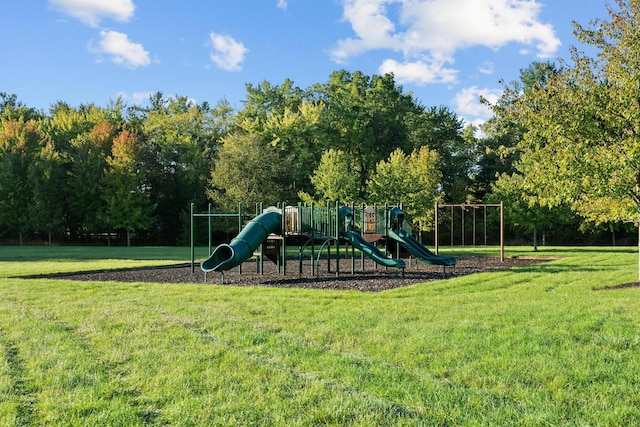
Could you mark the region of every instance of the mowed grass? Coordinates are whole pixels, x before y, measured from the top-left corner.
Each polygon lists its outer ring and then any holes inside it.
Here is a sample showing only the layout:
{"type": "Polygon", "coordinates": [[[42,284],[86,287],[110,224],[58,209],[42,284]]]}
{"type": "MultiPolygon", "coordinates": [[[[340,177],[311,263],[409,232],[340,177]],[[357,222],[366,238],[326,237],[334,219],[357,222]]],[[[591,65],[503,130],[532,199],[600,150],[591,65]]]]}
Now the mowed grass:
{"type": "MultiPolygon", "coordinates": [[[[508,248],[507,255],[559,257],[556,261],[506,271],[478,274],[378,293],[218,286],[209,284],[176,285],[11,278],[16,275],[168,263],[190,259],[186,248],[1,248],[0,253],[0,425],[86,426],[187,425],[356,425],[360,426],[439,425],[637,425],[640,421],[640,288],[593,291],[637,279],[637,252],[632,248],[542,248],[536,255],[525,248],[508,248]]],[[[495,254],[495,247],[477,253],[495,254]]]]}

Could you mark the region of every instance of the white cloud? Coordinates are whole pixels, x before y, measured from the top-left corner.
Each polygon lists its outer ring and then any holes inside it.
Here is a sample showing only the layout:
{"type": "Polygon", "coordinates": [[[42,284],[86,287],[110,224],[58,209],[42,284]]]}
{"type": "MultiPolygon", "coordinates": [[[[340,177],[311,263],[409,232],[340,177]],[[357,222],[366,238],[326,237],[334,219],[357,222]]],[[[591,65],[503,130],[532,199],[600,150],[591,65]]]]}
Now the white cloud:
{"type": "Polygon", "coordinates": [[[210,56],[211,60],[220,68],[229,71],[239,71],[248,51],[241,42],[236,41],[232,37],[212,32],[210,35],[211,46],[213,47],[213,51],[210,56]]]}
{"type": "Polygon", "coordinates": [[[281,9],[286,10],[288,6],[287,0],[278,0],[277,7],[281,9]]]}
{"type": "MultiPolygon", "coordinates": [[[[137,106],[148,104],[151,97],[155,95],[158,92],[136,92],[130,93],[124,92],[120,92],[116,95],[119,97],[122,97],[123,100],[137,106]]],[[[188,98],[187,100],[190,105],[194,106],[198,104],[197,100],[194,98],[188,98]]]]}
{"type": "Polygon", "coordinates": [[[477,67],[477,70],[481,73],[487,75],[491,75],[494,73],[495,69],[495,64],[491,61],[484,61],[481,65],[477,67]]]}
{"type": "Polygon", "coordinates": [[[140,105],[144,104],[149,101],[150,97],[156,92],[134,92],[130,94],[125,92],[119,92],[117,96],[122,97],[122,99],[135,105],[140,105]]]}
{"type": "Polygon", "coordinates": [[[482,97],[494,105],[502,95],[502,90],[498,89],[492,89],[486,88],[482,89],[474,86],[462,90],[457,93],[453,101],[457,113],[467,117],[474,117],[476,122],[479,120],[483,121],[489,119],[493,114],[492,110],[487,106],[479,102],[481,97],[482,97]]]}
{"type": "Polygon", "coordinates": [[[422,61],[400,63],[392,59],[386,59],[379,68],[380,74],[393,73],[396,81],[401,84],[411,82],[422,85],[433,83],[452,83],[456,81],[457,70],[445,67],[445,63],[433,61],[429,63],[422,61]]]}
{"type": "Polygon", "coordinates": [[[90,44],[90,50],[99,55],[104,54],[110,56],[112,61],[117,64],[125,66],[129,68],[135,68],[149,65],[151,61],[148,53],[141,44],[130,41],[126,34],[114,31],[103,31],[99,32],[101,38],[98,45],[90,44]]]}
{"type": "Polygon", "coordinates": [[[348,58],[368,50],[375,49],[402,48],[401,40],[395,39],[392,34],[395,30],[395,26],[390,19],[386,16],[387,12],[385,5],[389,0],[343,0],[344,6],[344,20],[349,21],[358,38],[350,38],[338,41],[337,46],[332,52],[333,59],[337,62],[343,62],[348,58]]]}
{"type": "Polygon", "coordinates": [[[372,50],[390,50],[401,53],[405,64],[419,64],[426,69],[437,70],[442,63],[441,58],[448,58],[448,62],[453,63],[454,54],[460,49],[477,46],[498,49],[510,43],[517,43],[523,45],[522,49],[535,50],[539,58],[547,58],[555,54],[561,44],[551,25],[541,22],[539,18],[541,4],[536,0],[342,0],[343,6],[343,19],[350,23],[356,36],[338,41],[331,54],[335,62],[343,62],[356,55],[372,50]]]}
{"type": "Polygon", "coordinates": [[[121,22],[127,22],[133,17],[135,7],[132,0],[49,0],[49,3],[53,9],[77,19],[86,24],[93,27],[99,27],[101,19],[108,18],[121,22]]]}

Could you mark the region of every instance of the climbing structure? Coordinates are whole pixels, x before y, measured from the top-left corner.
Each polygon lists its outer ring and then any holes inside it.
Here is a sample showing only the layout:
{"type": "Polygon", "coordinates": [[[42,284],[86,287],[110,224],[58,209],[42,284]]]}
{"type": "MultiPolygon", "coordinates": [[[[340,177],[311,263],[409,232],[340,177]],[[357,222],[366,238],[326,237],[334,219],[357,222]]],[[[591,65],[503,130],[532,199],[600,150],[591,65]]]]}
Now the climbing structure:
{"type": "MultiPolygon", "coordinates": [[[[299,248],[299,273],[302,274],[302,256],[312,257],[311,274],[316,274],[322,254],[326,254],[325,259],[330,270],[331,248],[335,247],[336,260],[335,273],[339,274],[339,258],[341,244],[356,249],[382,266],[395,268],[404,271],[406,264],[403,259],[389,257],[384,249],[393,243],[404,248],[412,256],[421,261],[446,266],[455,265],[456,261],[454,257],[445,257],[434,254],[413,237],[405,227],[403,212],[397,208],[370,206],[351,207],[337,204],[333,206],[299,206],[271,207],[260,212],[243,225],[238,235],[227,244],[218,245],[200,265],[204,272],[218,271],[223,272],[240,265],[248,259],[255,256],[261,264],[266,256],[277,263],[280,271],[285,275],[287,260],[287,247],[295,246],[299,248]]],[[[354,257],[352,252],[352,271],[354,257]]]]}

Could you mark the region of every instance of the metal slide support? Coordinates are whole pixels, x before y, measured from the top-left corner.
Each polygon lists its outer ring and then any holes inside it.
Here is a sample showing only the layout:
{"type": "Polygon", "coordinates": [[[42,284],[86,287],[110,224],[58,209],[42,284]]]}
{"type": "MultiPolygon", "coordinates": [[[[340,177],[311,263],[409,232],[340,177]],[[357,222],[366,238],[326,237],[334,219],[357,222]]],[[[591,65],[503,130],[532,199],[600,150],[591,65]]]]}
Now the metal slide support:
{"type": "MultiPolygon", "coordinates": [[[[363,235],[366,231],[366,218],[365,207],[364,203],[361,203],[361,228],[363,235]]],[[[360,254],[361,262],[361,270],[364,271],[365,269],[365,256],[364,252],[361,251],[361,256],[360,254]]]]}
{"type": "MultiPolygon", "coordinates": [[[[242,203],[238,203],[238,234],[240,234],[240,233],[243,228],[243,226],[242,203]]],[[[242,264],[241,262],[238,266],[238,273],[242,275],[242,264]]]]}
{"type": "Polygon", "coordinates": [[[208,254],[211,254],[212,250],[212,205],[210,202],[208,205],[208,254]]]}
{"type": "Polygon", "coordinates": [[[191,273],[193,274],[195,271],[195,253],[194,230],[194,203],[191,203],[190,208],[190,241],[191,263],[191,273]]]}
{"type": "Polygon", "coordinates": [[[282,257],[282,275],[286,275],[287,254],[286,235],[287,230],[286,229],[286,203],[282,201],[281,205],[282,209],[282,214],[281,216],[282,220],[281,224],[282,238],[282,245],[281,249],[282,257]]]}
{"type": "Polygon", "coordinates": [[[336,201],[335,206],[335,212],[336,220],[335,218],[336,224],[335,237],[337,241],[336,245],[337,251],[336,260],[337,258],[336,269],[336,277],[340,276],[339,275],[340,269],[340,232],[341,228],[339,210],[339,203],[340,202],[336,201]]]}
{"type": "Polygon", "coordinates": [[[315,257],[315,216],[314,203],[312,202],[310,206],[311,220],[310,218],[311,226],[311,237],[312,241],[311,252],[311,275],[315,277],[315,261],[314,263],[315,257]]]}
{"type": "Polygon", "coordinates": [[[501,262],[504,262],[504,209],[504,203],[502,200],[500,203],[500,234],[501,258],[501,262]]]}
{"type": "MultiPolygon", "coordinates": [[[[354,245],[351,245],[351,274],[355,274],[355,249],[354,245]]],[[[355,205],[353,201],[352,201],[351,205],[351,209],[353,216],[354,225],[353,228],[355,228],[355,205]]]]}
{"type": "Polygon", "coordinates": [[[438,255],[439,249],[439,234],[438,221],[439,221],[438,217],[438,213],[439,205],[437,201],[435,204],[435,214],[434,223],[435,221],[434,228],[435,226],[434,233],[434,240],[435,254],[438,255]]]}

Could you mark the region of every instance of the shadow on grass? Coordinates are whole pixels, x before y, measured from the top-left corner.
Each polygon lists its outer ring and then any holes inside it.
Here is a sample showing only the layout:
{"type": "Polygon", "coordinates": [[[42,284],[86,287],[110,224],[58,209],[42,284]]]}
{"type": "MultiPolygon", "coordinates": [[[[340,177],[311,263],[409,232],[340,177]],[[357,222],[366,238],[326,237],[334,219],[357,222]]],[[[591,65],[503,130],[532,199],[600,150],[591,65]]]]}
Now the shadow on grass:
{"type": "Polygon", "coordinates": [[[618,253],[637,254],[639,250],[635,247],[624,247],[606,246],[598,247],[591,246],[587,247],[559,247],[549,248],[543,247],[537,252],[533,251],[530,253],[534,256],[557,253],[566,255],[568,253],[609,253],[614,252],[618,253]]]}
{"type": "Polygon", "coordinates": [[[578,268],[574,268],[576,267],[571,265],[553,264],[549,264],[541,263],[534,265],[514,268],[513,271],[519,272],[534,273],[557,274],[561,273],[574,272],[578,273],[589,272],[595,272],[611,270],[605,266],[600,267],[586,267],[582,266],[578,268]]]}
{"type": "Polygon", "coordinates": [[[610,286],[596,287],[592,287],[593,292],[594,291],[607,291],[623,289],[634,288],[640,287],[640,281],[635,281],[637,282],[630,282],[617,285],[610,286]]]}

